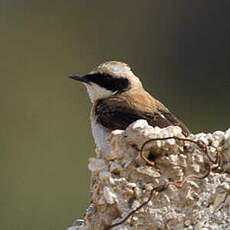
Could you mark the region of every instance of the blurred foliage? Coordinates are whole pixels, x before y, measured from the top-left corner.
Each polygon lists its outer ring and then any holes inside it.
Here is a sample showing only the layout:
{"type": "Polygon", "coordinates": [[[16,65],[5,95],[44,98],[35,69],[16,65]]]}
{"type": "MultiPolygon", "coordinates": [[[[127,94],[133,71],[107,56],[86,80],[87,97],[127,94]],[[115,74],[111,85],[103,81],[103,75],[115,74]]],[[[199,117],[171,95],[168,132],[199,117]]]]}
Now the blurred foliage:
{"type": "Polygon", "coordinates": [[[229,62],[230,44],[229,1],[160,1],[140,0],[116,1],[96,1],[78,0],[70,1],[0,0],[0,58],[1,83],[0,88],[1,107],[0,152],[0,218],[1,228],[5,230],[18,230],[31,229],[36,230],[65,229],[76,218],[82,217],[88,204],[89,196],[89,174],[87,166],[89,156],[94,156],[94,145],[92,140],[89,120],[90,104],[84,88],[66,77],[74,73],[82,74],[89,72],[93,67],[107,60],[118,60],[127,62],[142,80],[147,90],[162,101],[194,132],[202,131],[209,132],[216,130],[224,130],[230,126],[229,117],[230,82],[229,77],[230,71],[229,62]]]}

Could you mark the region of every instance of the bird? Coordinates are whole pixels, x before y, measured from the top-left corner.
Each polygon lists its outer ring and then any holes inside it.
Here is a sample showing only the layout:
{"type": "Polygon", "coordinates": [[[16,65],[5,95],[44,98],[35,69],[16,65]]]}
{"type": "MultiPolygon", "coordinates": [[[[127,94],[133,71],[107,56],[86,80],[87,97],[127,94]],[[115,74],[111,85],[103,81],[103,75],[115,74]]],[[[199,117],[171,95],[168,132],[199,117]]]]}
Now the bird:
{"type": "Polygon", "coordinates": [[[183,136],[188,136],[190,133],[189,129],[178,119],[171,113],[167,107],[148,93],[144,88],[140,80],[132,71],[130,67],[126,63],[117,61],[108,61],[101,64],[95,68],[89,73],[85,75],[71,75],[70,78],[83,83],[86,87],[92,106],[90,117],[92,132],[96,147],[102,148],[105,144],[106,137],[114,130],[118,129],[120,130],[124,130],[132,123],[137,120],[142,119],[146,120],[150,126],[163,128],[170,126],[179,126],[182,130],[183,136]]]}

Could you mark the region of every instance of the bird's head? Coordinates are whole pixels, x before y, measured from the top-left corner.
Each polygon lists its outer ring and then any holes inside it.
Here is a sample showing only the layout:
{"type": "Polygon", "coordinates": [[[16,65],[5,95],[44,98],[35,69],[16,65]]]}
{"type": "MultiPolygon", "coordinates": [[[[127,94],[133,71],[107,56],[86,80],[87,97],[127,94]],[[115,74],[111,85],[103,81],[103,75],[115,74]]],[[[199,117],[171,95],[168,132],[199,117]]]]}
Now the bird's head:
{"type": "Polygon", "coordinates": [[[119,94],[125,91],[136,88],[141,88],[142,85],[138,77],[135,76],[128,65],[122,62],[114,61],[109,61],[101,64],[88,74],[82,76],[74,75],[69,77],[73,79],[80,81],[86,86],[91,102],[95,102],[96,100],[108,97],[115,94],[119,94]]]}

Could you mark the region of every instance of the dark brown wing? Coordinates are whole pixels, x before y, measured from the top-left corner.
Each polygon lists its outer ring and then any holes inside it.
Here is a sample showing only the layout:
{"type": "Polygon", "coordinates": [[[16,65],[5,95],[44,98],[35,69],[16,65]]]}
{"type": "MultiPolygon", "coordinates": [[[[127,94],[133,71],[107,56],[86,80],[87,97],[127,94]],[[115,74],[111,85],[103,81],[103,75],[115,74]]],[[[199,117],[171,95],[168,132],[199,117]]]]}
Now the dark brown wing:
{"type": "Polygon", "coordinates": [[[172,112],[162,110],[158,110],[158,113],[156,113],[153,119],[154,120],[148,121],[150,125],[155,126],[153,125],[157,126],[162,127],[160,128],[166,127],[170,125],[178,126],[182,129],[182,133],[186,136],[187,136],[191,133],[190,132],[186,126],[171,113],[172,112]]]}
{"type": "Polygon", "coordinates": [[[110,104],[109,100],[103,99],[97,103],[95,110],[95,114],[97,121],[105,127],[112,130],[119,129],[125,130],[131,123],[139,119],[143,119],[147,120],[150,125],[154,127],[157,126],[163,128],[172,125],[178,126],[182,128],[182,131],[185,136],[188,136],[190,132],[185,125],[181,122],[172,114],[167,110],[157,110],[152,113],[146,113],[142,111],[137,111],[121,103],[117,103],[110,104]]]}

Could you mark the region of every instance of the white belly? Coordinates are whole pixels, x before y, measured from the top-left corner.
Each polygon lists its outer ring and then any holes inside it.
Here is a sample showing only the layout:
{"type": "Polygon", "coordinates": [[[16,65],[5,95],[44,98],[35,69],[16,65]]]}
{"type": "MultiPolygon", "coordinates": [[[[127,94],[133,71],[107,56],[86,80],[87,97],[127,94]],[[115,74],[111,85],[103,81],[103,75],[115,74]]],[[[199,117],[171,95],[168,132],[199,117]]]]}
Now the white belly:
{"type": "Polygon", "coordinates": [[[105,128],[101,125],[92,120],[91,123],[92,132],[96,146],[96,147],[101,148],[102,148],[106,146],[106,138],[111,132],[110,130],[105,128]]]}

